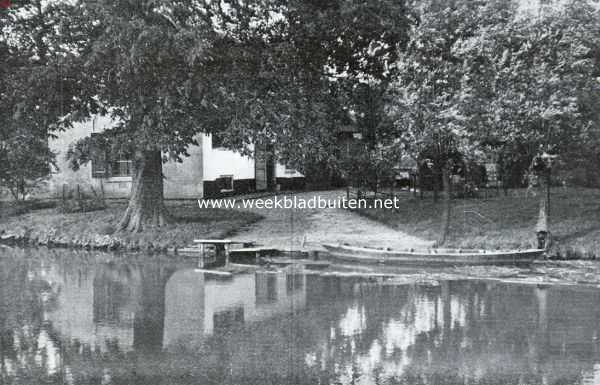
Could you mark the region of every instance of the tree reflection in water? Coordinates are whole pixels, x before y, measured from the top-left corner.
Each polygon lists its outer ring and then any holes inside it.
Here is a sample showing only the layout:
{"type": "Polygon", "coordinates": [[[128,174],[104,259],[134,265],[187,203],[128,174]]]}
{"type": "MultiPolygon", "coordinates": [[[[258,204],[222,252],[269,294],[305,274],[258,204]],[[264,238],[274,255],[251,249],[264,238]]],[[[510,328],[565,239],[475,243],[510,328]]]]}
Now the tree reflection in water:
{"type": "Polygon", "coordinates": [[[42,250],[38,251],[14,251],[0,258],[0,349],[2,384],[60,383],[65,384],[279,384],[283,383],[362,384],[591,384],[600,381],[599,333],[600,290],[577,287],[552,288],[472,281],[442,282],[438,285],[396,284],[359,279],[269,272],[243,275],[228,279],[205,276],[191,268],[156,258],[119,258],[112,256],[42,250]]]}

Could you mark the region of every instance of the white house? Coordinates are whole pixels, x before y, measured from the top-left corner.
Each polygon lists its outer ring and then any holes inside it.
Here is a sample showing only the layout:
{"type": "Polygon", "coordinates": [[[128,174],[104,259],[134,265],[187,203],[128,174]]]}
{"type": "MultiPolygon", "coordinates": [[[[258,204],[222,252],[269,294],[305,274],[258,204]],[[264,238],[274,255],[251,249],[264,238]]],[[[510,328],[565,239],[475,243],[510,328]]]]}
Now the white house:
{"type": "MultiPolygon", "coordinates": [[[[211,136],[200,134],[197,138],[198,146],[192,144],[188,149],[189,157],[185,157],[182,163],[168,162],[163,165],[164,181],[164,195],[166,199],[195,199],[247,193],[256,191],[299,189],[304,186],[304,176],[298,172],[274,161],[272,157],[258,156],[258,160],[219,146],[213,142],[211,136]]],[[[93,160],[76,171],[70,169],[66,155],[69,146],[77,140],[95,133],[99,133],[108,128],[114,123],[109,117],[96,116],[92,120],[77,124],[71,129],[59,134],[58,138],[49,140],[51,149],[58,153],[57,160],[58,170],[50,178],[49,189],[51,194],[59,195],[65,186],[70,189],[78,185],[85,191],[92,188],[97,192],[103,191],[107,198],[127,198],[130,192],[132,177],[132,163],[130,159],[123,158],[115,159],[93,160]]]]}

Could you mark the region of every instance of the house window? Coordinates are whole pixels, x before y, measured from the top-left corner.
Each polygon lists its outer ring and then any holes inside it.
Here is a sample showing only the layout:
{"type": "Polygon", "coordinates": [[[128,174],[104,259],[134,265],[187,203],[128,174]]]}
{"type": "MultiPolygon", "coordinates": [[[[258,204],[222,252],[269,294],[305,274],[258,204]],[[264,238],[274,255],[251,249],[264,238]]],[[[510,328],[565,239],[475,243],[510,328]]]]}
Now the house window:
{"type": "Polygon", "coordinates": [[[112,154],[108,150],[106,146],[96,145],[92,148],[91,155],[91,160],[92,178],[131,177],[133,173],[133,163],[129,156],[112,154]]]}
{"type": "Polygon", "coordinates": [[[93,150],[91,160],[92,178],[105,178],[109,176],[109,168],[106,159],[107,157],[104,151],[93,150]]]}
{"type": "Polygon", "coordinates": [[[217,188],[218,188],[220,192],[229,192],[234,191],[233,179],[233,175],[222,175],[214,181],[216,181],[217,188]]]}
{"type": "Polygon", "coordinates": [[[131,160],[124,156],[119,156],[117,159],[112,161],[111,166],[111,177],[123,177],[132,176],[132,160],[131,160]]]}

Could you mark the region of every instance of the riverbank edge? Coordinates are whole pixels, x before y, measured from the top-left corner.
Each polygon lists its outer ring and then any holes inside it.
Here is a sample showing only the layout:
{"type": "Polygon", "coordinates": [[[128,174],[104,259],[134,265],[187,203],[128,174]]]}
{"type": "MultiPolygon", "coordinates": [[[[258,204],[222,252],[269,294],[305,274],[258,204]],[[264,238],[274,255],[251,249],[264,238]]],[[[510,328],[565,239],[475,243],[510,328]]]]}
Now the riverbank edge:
{"type": "MultiPolygon", "coordinates": [[[[175,244],[168,242],[148,242],[143,240],[144,231],[140,232],[138,237],[133,233],[121,233],[122,236],[96,233],[85,236],[78,234],[65,234],[65,230],[35,228],[35,225],[19,227],[15,230],[9,230],[2,228],[4,224],[0,224],[0,245],[27,247],[43,247],[82,250],[91,250],[121,252],[159,252],[177,253],[178,249],[189,247],[194,238],[209,238],[220,239],[235,236],[241,228],[251,225],[263,219],[262,216],[244,211],[237,211],[244,214],[238,225],[207,233],[197,233],[186,242],[175,244]],[[133,236],[139,239],[127,240],[133,236]]],[[[25,206],[21,207],[13,202],[4,203],[4,205],[0,205],[0,219],[7,218],[16,218],[28,214],[34,214],[41,209],[58,209],[60,201],[53,199],[24,202],[25,206]]],[[[296,194],[300,190],[283,190],[274,192],[270,191],[259,192],[220,198],[225,199],[234,198],[238,200],[251,200],[279,195],[296,194]]],[[[173,234],[175,239],[187,230],[184,224],[180,224],[177,229],[169,228],[165,229],[173,234]]],[[[165,201],[176,206],[181,203],[193,203],[194,208],[199,200],[181,199],[165,201]]],[[[127,203],[126,199],[109,199],[108,202],[127,203]]],[[[110,206],[99,209],[98,213],[107,210],[110,206]]],[[[85,218],[81,218],[81,224],[87,223],[85,218]]],[[[81,213],[74,212],[70,215],[76,215],[81,213]]],[[[58,211],[55,215],[62,215],[58,211]]]]}
{"type": "MultiPolygon", "coordinates": [[[[580,245],[576,247],[568,244],[561,244],[559,240],[551,239],[551,243],[546,255],[546,260],[553,261],[586,260],[593,261],[600,260],[593,245],[588,246],[584,245],[580,245]]],[[[398,226],[391,224],[366,210],[358,210],[352,210],[355,213],[366,218],[376,221],[398,231],[398,226]]],[[[509,246],[503,247],[503,239],[497,239],[494,243],[491,249],[512,248],[509,246]]],[[[460,245],[456,246],[451,242],[443,247],[452,248],[473,248],[473,246],[464,247],[460,245]]],[[[401,226],[400,230],[411,234],[411,232],[401,226]]],[[[532,240],[536,234],[532,231],[532,240]]],[[[523,245],[523,248],[535,247],[532,245],[529,247],[523,245]]],[[[481,248],[485,249],[485,247],[480,246],[477,248],[481,248]]]]}
{"type": "Polygon", "coordinates": [[[137,233],[115,231],[112,227],[117,220],[117,215],[110,215],[112,223],[103,224],[102,219],[92,218],[85,213],[65,214],[32,212],[24,216],[14,216],[11,221],[0,224],[0,244],[8,246],[29,247],[40,247],[119,252],[161,252],[177,253],[177,250],[191,245],[194,239],[203,238],[219,239],[233,236],[243,228],[262,220],[262,216],[244,212],[232,219],[235,214],[230,211],[226,213],[214,212],[218,209],[207,209],[191,222],[189,218],[181,218],[176,222],[163,227],[152,227],[137,233]],[[42,216],[45,220],[37,221],[42,216]]]}
{"type": "MultiPolygon", "coordinates": [[[[144,241],[140,239],[128,240],[118,236],[95,234],[94,236],[82,237],[75,235],[57,235],[41,234],[33,229],[28,229],[23,232],[13,232],[2,230],[0,232],[0,245],[24,247],[40,247],[57,248],[81,250],[92,250],[116,252],[146,252],[169,253],[177,254],[178,250],[190,246],[189,244],[175,244],[160,242],[154,242],[144,241]]],[[[218,239],[231,237],[237,233],[238,228],[217,232],[213,237],[218,239]]],[[[257,219],[254,221],[247,221],[243,226],[249,225],[261,219],[257,219]]],[[[199,233],[198,238],[203,237],[199,233]]]]}

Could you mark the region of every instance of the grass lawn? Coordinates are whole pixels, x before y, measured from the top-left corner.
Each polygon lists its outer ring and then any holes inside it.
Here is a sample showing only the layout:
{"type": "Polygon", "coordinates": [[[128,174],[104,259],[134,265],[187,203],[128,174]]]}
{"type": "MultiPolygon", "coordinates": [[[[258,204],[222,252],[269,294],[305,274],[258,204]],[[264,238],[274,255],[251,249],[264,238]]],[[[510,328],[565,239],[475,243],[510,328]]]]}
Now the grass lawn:
{"type": "MultiPolygon", "coordinates": [[[[482,199],[457,199],[452,201],[452,215],[448,246],[466,248],[514,248],[532,247],[536,245],[535,228],[539,207],[538,197],[525,197],[525,189],[509,191],[508,197],[503,194],[482,199]]],[[[600,189],[568,188],[554,188],[551,192],[549,226],[553,239],[552,255],[569,258],[574,257],[591,258],[600,254],[600,189]]],[[[438,238],[442,203],[434,203],[432,198],[419,199],[405,192],[397,195],[402,201],[400,210],[380,209],[360,209],[360,214],[379,221],[409,234],[433,240],[438,238]]]]}
{"type": "Polygon", "coordinates": [[[253,213],[222,209],[200,209],[195,201],[183,202],[179,201],[167,202],[168,211],[175,217],[175,222],[164,227],[156,228],[150,228],[139,233],[115,233],[115,227],[126,207],[125,203],[111,202],[107,209],[82,213],[61,213],[55,208],[35,210],[24,214],[0,217],[0,233],[10,233],[24,236],[37,243],[42,243],[46,240],[51,240],[56,243],[83,244],[90,242],[97,244],[104,242],[109,238],[117,241],[126,248],[135,248],[135,245],[145,250],[150,244],[154,248],[180,247],[188,245],[196,238],[223,238],[231,235],[241,228],[260,219],[259,215],[253,213]]]}

